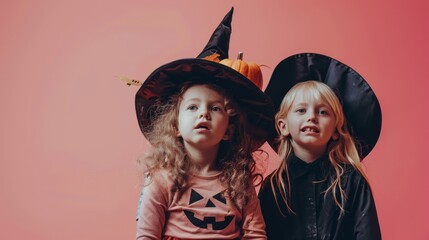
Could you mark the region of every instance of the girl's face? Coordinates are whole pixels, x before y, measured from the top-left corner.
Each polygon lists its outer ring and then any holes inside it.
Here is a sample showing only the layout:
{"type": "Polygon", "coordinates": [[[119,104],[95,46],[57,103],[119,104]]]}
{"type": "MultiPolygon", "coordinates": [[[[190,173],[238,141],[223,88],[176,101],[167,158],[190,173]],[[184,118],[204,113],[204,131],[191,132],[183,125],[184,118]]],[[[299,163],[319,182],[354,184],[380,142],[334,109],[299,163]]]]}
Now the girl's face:
{"type": "Polygon", "coordinates": [[[225,108],[225,99],[223,95],[205,85],[195,85],[186,90],[183,95],[179,106],[178,123],[178,136],[182,136],[185,146],[190,145],[202,149],[204,148],[217,147],[221,140],[225,140],[228,138],[227,133],[229,122],[229,117],[225,108]]]}
{"type": "Polygon", "coordinates": [[[284,118],[280,118],[277,122],[280,134],[286,137],[291,137],[292,146],[296,155],[303,151],[320,154],[324,153],[329,140],[332,138],[335,140],[339,137],[336,131],[336,121],[334,113],[330,106],[327,103],[320,99],[302,94],[296,94],[295,98],[292,103],[288,112],[284,118]]]}

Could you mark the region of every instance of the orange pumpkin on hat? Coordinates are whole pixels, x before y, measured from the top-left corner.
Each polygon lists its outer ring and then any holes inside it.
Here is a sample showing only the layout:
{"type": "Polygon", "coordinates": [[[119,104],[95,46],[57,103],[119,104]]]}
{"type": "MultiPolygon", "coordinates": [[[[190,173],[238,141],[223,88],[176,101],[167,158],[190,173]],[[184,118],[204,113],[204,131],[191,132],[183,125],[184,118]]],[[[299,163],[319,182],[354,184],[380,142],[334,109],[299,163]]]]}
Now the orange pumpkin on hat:
{"type": "Polygon", "coordinates": [[[222,60],[219,61],[219,54],[215,53],[209,56],[205,57],[206,60],[209,60],[214,61],[232,68],[237,71],[239,72],[251,81],[260,89],[262,89],[263,79],[261,70],[259,65],[255,63],[251,62],[247,62],[243,61],[243,53],[239,52],[236,60],[234,60],[226,58],[222,60]]]}

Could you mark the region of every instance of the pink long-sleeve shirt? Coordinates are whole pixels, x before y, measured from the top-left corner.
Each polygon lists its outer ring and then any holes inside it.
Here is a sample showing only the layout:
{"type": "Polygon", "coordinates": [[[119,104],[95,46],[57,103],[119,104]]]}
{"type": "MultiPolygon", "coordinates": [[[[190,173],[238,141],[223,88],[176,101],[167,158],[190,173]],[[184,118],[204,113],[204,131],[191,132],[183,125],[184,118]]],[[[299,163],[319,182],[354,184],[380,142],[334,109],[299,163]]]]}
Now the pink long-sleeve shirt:
{"type": "Polygon", "coordinates": [[[208,176],[190,176],[188,180],[188,187],[181,197],[175,192],[171,191],[173,184],[166,170],[161,170],[151,174],[151,182],[143,188],[143,191],[137,225],[137,234],[136,239],[140,240],[147,239],[161,239],[167,236],[184,239],[266,239],[265,226],[255,188],[249,189],[251,196],[249,204],[243,209],[238,209],[228,197],[224,197],[222,193],[226,189],[219,180],[219,174],[208,176]]]}

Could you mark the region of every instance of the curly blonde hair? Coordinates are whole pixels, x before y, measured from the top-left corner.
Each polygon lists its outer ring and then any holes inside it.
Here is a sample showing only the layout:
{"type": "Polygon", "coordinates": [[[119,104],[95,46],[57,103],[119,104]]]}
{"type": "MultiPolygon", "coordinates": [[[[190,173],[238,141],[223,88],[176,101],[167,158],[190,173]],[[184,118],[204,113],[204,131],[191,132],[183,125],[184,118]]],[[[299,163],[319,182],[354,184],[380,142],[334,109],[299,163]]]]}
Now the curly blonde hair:
{"type": "Polygon", "coordinates": [[[262,175],[255,172],[255,161],[252,156],[252,146],[256,140],[249,135],[247,130],[247,119],[245,114],[240,111],[239,107],[232,97],[224,89],[213,84],[200,81],[191,81],[183,84],[179,92],[169,97],[167,101],[162,103],[158,102],[153,106],[155,118],[150,126],[145,129],[145,134],[152,147],[151,151],[139,163],[149,174],[155,170],[160,169],[167,169],[174,185],[172,191],[181,194],[187,189],[187,180],[192,166],[188,158],[184,146],[182,138],[177,136],[177,128],[179,109],[183,94],[191,87],[197,85],[203,85],[223,95],[225,99],[225,105],[226,111],[229,116],[229,123],[233,130],[229,139],[221,141],[216,160],[216,167],[221,170],[220,180],[226,187],[225,195],[226,193],[239,208],[243,208],[248,202],[250,194],[249,189],[254,186],[254,179],[262,179],[262,175]]]}
{"type": "Polygon", "coordinates": [[[330,191],[336,204],[341,209],[341,215],[343,215],[346,198],[344,191],[341,184],[342,180],[341,178],[345,171],[344,164],[350,164],[367,179],[362,166],[356,145],[348,130],[342,106],[337,96],[329,86],[319,81],[307,81],[296,84],[292,87],[284,97],[279,110],[275,117],[276,125],[276,129],[279,134],[277,141],[279,143],[277,151],[282,161],[278,169],[275,170],[270,179],[271,187],[280,212],[282,212],[279,206],[278,198],[275,189],[275,185],[280,191],[280,196],[288,209],[289,212],[293,213],[290,201],[291,196],[290,190],[291,188],[288,168],[286,160],[293,151],[290,135],[286,137],[280,134],[280,130],[277,124],[280,119],[286,118],[295,98],[299,94],[303,94],[308,97],[317,100],[321,100],[329,105],[333,111],[335,119],[336,132],[339,136],[338,140],[328,142],[327,151],[330,163],[335,172],[335,176],[329,186],[325,191],[325,198],[330,191]],[[286,184],[282,176],[286,176],[287,182],[286,184]]]}

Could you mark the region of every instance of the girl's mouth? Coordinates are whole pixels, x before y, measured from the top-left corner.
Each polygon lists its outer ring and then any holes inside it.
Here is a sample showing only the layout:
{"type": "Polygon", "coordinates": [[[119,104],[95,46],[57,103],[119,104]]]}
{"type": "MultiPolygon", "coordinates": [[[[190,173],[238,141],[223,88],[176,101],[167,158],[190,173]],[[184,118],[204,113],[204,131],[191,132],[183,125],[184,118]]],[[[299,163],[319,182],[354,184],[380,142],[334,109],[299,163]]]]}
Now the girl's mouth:
{"type": "Polygon", "coordinates": [[[305,127],[301,129],[302,132],[306,132],[319,133],[319,130],[317,128],[313,127],[305,127]]]}
{"type": "Polygon", "coordinates": [[[204,123],[202,123],[198,124],[195,128],[196,129],[204,129],[209,130],[209,129],[208,125],[204,123]]]}

